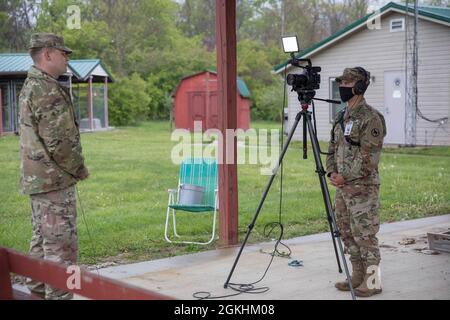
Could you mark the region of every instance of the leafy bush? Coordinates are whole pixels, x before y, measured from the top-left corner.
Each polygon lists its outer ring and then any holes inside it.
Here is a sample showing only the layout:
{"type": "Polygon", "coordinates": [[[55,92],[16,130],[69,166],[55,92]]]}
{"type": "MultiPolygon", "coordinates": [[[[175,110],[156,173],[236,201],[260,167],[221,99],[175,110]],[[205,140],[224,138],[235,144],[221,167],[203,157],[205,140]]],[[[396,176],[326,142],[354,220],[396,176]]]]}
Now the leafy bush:
{"type": "Polygon", "coordinates": [[[140,77],[137,73],[133,73],[130,77],[122,78],[111,85],[111,89],[109,91],[109,120],[111,124],[116,126],[134,124],[141,120],[145,121],[151,99],[146,90],[147,84],[145,80],[140,77]]]}
{"type": "Polygon", "coordinates": [[[256,89],[252,93],[254,97],[254,102],[251,108],[251,115],[253,120],[264,120],[279,121],[281,120],[283,105],[283,88],[281,83],[275,83],[273,85],[256,89]]]}

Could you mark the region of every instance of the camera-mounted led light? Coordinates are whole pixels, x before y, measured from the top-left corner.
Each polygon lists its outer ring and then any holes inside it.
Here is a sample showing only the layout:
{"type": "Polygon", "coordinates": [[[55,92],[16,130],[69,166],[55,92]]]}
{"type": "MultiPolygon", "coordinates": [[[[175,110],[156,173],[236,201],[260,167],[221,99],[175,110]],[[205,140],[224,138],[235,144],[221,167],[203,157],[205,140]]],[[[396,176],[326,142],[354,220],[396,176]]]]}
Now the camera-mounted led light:
{"type": "Polygon", "coordinates": [[[290,36],[286,37],[282,37],[282,41],[283,47],[285,53],[295,53],[299,51],[298,43],[297,38],[296,36],[290,36]]]}

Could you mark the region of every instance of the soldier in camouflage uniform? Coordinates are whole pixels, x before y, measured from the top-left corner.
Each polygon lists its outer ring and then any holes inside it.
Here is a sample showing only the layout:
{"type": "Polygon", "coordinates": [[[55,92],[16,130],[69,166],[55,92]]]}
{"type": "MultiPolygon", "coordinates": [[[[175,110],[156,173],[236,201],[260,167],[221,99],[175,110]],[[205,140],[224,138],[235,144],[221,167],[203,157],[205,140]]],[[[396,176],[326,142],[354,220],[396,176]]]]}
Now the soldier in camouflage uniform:
{"type": "MultiPolygon", "coordinates": [[[[34,63],[22,88],[19,99],[19,119],[21,164],[20,189],[21,193],[30,195],[32,212],[32,237],[30,247],[31,256],[69,265],[77,263],[77,250],[76,205],[75,185],[78,181],[86,179],[89,175],[83,159],[79,130],[70,95],[67,89],[61,86],[57,80],[67,70],[69,54],[73,51],[64,46],[63,38],[49,33],[39,33],[32,36],[29,50],[34,63]]],[[[71,299],[73,295],[68,292],[47,286],[41,283],[28,279],[27,284],[32,293],[46,299],[71,299]]]]}
{"type": "MultiPolygon", "coordinates": [[[[347,102],[347,107],[336,116],[336,120],[332,130],[326,165],[331,184],[337,188],[335,199],[335,211],[338,227],[347,252],[350,256],[353,269],[351,280],[357,296],[366,297],[374,294],[381,293],[381,287],[379,265],[381,258],[376,234],[379,230],[379,190],[380,182],[378,167],[386,128],[383,115],[367,104],[364,98],[364,94],[370,82],[370,73],[360,67],[345,69],[342,76],[337,78],[342,102],[347,102]]],[[[350,290],[348,280],[334,284],[337,289],[345,291],[350,290]]]]}

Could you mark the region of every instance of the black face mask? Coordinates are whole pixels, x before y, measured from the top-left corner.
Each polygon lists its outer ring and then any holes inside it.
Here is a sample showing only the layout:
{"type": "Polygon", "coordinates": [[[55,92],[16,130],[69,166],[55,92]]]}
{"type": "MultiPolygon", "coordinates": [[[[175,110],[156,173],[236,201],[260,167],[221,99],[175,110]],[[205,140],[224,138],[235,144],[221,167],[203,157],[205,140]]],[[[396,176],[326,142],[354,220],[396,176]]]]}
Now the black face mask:
{"type": "Polygon", "coordinates": [[[345,102],[349,101],[354,95],[352,90],[354,89],[351,87],[339,87],[339,91],[340,95],[342,101],[345,102]]]}

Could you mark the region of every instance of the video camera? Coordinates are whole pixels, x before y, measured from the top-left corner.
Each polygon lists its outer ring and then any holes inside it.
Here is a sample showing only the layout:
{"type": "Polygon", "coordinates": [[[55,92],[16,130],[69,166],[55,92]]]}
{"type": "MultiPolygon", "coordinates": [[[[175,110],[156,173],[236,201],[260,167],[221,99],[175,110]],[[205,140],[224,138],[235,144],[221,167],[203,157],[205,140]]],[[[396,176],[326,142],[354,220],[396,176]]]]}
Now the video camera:
{"type": "Polygon", "coordinates": [[[316,66],[312,67],[308,65],[305,69],[301,74],[287,74],[287,83],[292,87],[294,91],[305,90],[316,90],[320,88],[320,76],[319,72],[321,71],[321,67],[316,66]]]}
{"type": "Polygon", "coordinates": [[[298,52],[298,43],[296,35],[291,37],[283,37],[282,39],[284,52],[291,54],[291,59],[287,62],[293,66],[295,66],[304,69],[302,73],[298,74],[288,74],[286,78],[287,83],[292,87],[292,91],[296,91],[299,96],[299,100],[307,103],[314,98],[316,92],[314,91],[320,88],[320,75],[321,67],[317,66],[312,66],[312,63],[310,59],[300,59],[295,57],[294,53],[298,52]],[[307,62],[306,66],[301,65],[301,62],[307,62]]]}

